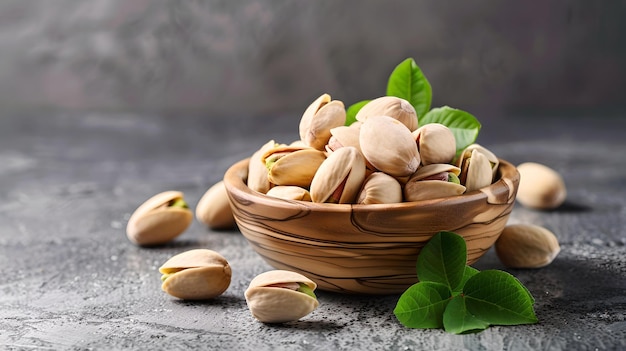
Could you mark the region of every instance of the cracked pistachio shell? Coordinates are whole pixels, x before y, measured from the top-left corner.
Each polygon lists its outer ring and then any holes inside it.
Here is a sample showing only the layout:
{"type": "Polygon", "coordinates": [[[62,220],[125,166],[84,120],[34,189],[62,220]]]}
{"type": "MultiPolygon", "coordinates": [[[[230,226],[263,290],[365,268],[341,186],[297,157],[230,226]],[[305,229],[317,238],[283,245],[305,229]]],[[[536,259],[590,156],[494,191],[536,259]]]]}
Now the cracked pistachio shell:
{"type": "Polygon", "coordinates": [[[461,170],[460,178],[461,184],[466,186],[468,192],[475,190],[477,190],[490,185],[493,179],[493,173],[492,164],[484,153],[477,149],[463,151],[459,166],[461,170]]]}
{"type": "Polygon", "coordinates": [[[384,96],[372,100],[361,108],[355,117],[357,121],[364,122],[369,118],[383,115],[391,117],[401,122],[412,132],[418,128],[418,117],[414,108],[407,100],[393,96],[384,96]]]}
{"type": "Polygon", "coordinates": [[[351,146],[356,148],[360,151],[359,137],[360,133],[360,124],[356,125],[353,124],[349,126],[342,126],[334,128],[330,130],[331,134],[331,138],[326,146],[326,150],[329,152],[335,151],[341,147],[347,146],[351,146]]]}
{"type": "Polygon", "coordinates": [[[202,223],[213,229],[229,229],[235,227],[235,221],[226,189],[223,181],[219,181],[209,188],[201,198],[196,207],[196,218],[202,223]]]}
{"type": "Polygon", "coordinates": [[[526,162],[517,166],[520,176],[520,182],[517,194],[517,199],[519,203],[526,207],[540,210],[553,209],[558,207],[565,201],[567,194],[566,186],[563,179],[559,173],[552,169],[544,165],[533,162],[526,162]]]}
{"type": "Polygon", "coordinates": [[[495,154],[486,148],[478,144],[474,143],[465,148],[461,154],[461,157],[457,161],[457,166],[462,169],[461,164],[463,158],[471,156],[472,150],[476,150],[481,153],[487,158],[490,163],[492,171],[492,182],[496,175],[499,165],[499,160],[495,154]]]}
{"type": "Polygon", "coordinates": [[[137,208],[129,219],[126,230],[128,239],[135,244],[145,246],[158,245],[166,243],[172,240],[184,232],[191,223],[193,219],[193,212],[186,207],[172,206],[175,202],[183,201],[183,193],[178,191],[166,191],[153,196],[137,208]]]}
{"type": "Polygon", "coordinates": [[[497,255],[503,264],[511,268],[538,268],[546,266],[553,261],[560,251],[560,246],[556,237],[552,232],[542,226],[523,224],[507,225],[501,234],[495,244],[495,248],[497,255]]]}
{"type": "Polygon", "coordinates": [[[318,300],[314,297],[296,290],[300,284],[306,285],[310,290],[314,290],[318,286],[314,282],[303,275],[295,272],[283,270],[273,270],[261,274],[255,277],[250,283],[244,294],[247,304],[253,316],[258,320],[265,323],[282,323],[297,320],[309,314],[319,306],[318,300]]]}
{"type": "Polygon", "coordinates": [[[268,191],[266,195],[284,199],[293,200],[307,201],[311,201],[311,197],[309,191],[304,188],[296,186],[276,186],[268,191]]]}
{"type": "Polygon", "coordinates": [[[377,169],[394,177],[407,177],[414,173],[417,169],[420,163],[420,157],[414,137],[408,128],[397,120],[388,116],[377,116],[375,117],[369,117],[362,125],[360,129],[360,142],[361,150],[364,156],[371,165],[377,169]]]}
{"type": "Polygon", "coordinates": [[[270,189],[271,185],[268,179],[268,170],[262,158],[266,152],[274,148],[278,147],[278,145],[274,140],[270,140],[259,149],[252,155],[249,163],[248,172],[247,184],[250,189],[263,193],[266,193],[270,189]]]}
{"type": "Polygon", "coordinates": [[[367,177],[364,182],[361,190],[357,198],[357,203],[362,204],[373,204],[398,203],[403,201],[402,185],[394,178],[382,172],[374,172],[367,177]]]}
{"type": "Polygon", "coordinates": [[[344,103],[338,100],[331,100],[330,94],[323,94],[312,103],[305,111],[301,118],[299,126],[299,134],[302,141],[309,146],[319,150],[323,150],[328,141],[331,136],[330,129],[344,125],[346,118],[346,113],[344,103]]]}
{"type": "Polygon", "coordinates": [[[456,153],[456,140],[451,130],[443,124],[435,123],[432,123],[421,126],[412,133],[417,143],[422,165],[451,163],[456,153]]]}
{"type": "Polygon", "coordinates": [[[159,272],[163,274],[162,281],[162,290],[171,295],[178,298],[188,300],[197,300],[210,299],[221,295],[230,285],[232,273],[231,268],[225,258],[217,252],[206,249],[194,249],[179,254],[172,257],[159,268],[159,272]]]}
{"type": "Polygon", "coordinates": [[[449,164],[431,164],[420,168],[409,180],[405,185],[403,191],[405,201],[418,201],[459,195],[463,194],[466,190],[465,186],[444,180],[431,179],[442,173],[452,173],[458,176],[460,172],[459,168],[449,164]]]}
{"type": "Polygon", "coordinates": [[[298,186],[308,188],[318,168],[326,158],[326,154],[319,150],[308,147],[301,147],[286,146],[271,149],[264,155],[263,159],[266,163],[268,171],[268,179],[272,185],[287,185],[298,186]]]}
{"type": "Polygon", "coordinates": [[[312,201],[320,203],[328,202],[335,203],[353,203],[358,193],[365,178],[366,171],[364,158],[356,148],[347,146],[340,148],[336,151],[330,154],[326,160],[319,167],[311,183],[310,190],[312,201]]]}

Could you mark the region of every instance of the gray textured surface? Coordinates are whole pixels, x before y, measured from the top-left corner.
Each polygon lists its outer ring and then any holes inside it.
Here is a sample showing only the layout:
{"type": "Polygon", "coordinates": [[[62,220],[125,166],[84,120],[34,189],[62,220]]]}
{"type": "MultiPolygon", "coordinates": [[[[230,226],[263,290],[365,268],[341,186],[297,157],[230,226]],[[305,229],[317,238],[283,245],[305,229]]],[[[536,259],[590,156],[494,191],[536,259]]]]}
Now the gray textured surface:
{"type": "Polygon", "coordinates": [[[622,1],[536,1],[510,2],[483,0],[469,3],[431,0],[409,1],[398,0],[302,1],[264,0],[253,1],[79,0],[0,0],[0,108],[16,110],[51,108],[62,110],[201,112],[209,116],[269,115],[302,111],[302,107],[325,90],[348,104],[383,95],[387,78],[392,68],[406,57],[414,57],[434,86],[436,106],[445,104],[486,114],[482,118],[503,118],[501,111],[516,107],[566,108],[588,108],[600,105],[624,107],[623,93],[626,89],[626,22],[626,4],[622,1]]]}
{"type": "MultiPolygon", "coordinates": [[[[302,320],[275,327],[256,322],[249,314],[242,294],[254,275],[269,269],[238,232],[212,232],[196,222],[171,245],[150,249],[135,247],[124,237],[127,218],[141,202],[157,192],[172,189],[184,191],[192,207],[208,187],[219,179],[230,164],[247,156],[270,138],[285,142],[296,138],[298,116],[285,116],[262,120],[246,118],[219,120],[190,117],[167,118],[156,115],[58,114],[39,116],[12,113],[0,119],[0,266],[4,269],[0,287],[0,348],[12,350],[119,349],[357,350],[616,350],[626,349],[626,145],[622,136],[626,121],[622,116],[586,117],[520,115],[484,126],[479,142],[510,162],[536,161],[547,164],[562,173],[570,191],[566,205],[556,211],[538,212],[515,206],[510,222],[536,223],[548,227],[559,237],[563,250],[550,266],[537,270],[510,270],[534,293],[539,324],[528,326],[492,327],[482,333],[458,336],[435,330],[412,330],[402,327],[391,313],[399,296],[350,296],[319,292],[320,308],[302,320]],[[158,267],[172,255],[193,248],[212,248],[227,257],[233,269],[233,282],[224,295],[210,302],[181,302],[161,292],[158,267]]],[[[481,269],[503,269],[492,250],[476,266],[481,269]]]]}

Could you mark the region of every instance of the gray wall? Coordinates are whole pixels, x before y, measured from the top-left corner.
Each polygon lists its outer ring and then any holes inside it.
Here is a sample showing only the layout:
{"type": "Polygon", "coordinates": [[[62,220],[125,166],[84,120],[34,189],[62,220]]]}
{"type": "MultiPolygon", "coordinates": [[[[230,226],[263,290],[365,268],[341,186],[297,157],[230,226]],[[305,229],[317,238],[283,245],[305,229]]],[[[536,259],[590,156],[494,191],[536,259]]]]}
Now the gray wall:
{"type": "Polygon", "coordinates": [[[273,1],[226,1],[104,0],[90,1],[54,0],[0,0],[0,110],[5,111],[119,111],[155,113],[196,113],[208,116],[248,116],[299,113],[317,96],[325,91],[348,104],[384,94],[386,79],[392,68],[406,57],[414,57],[433,85],[435,106],[446,104],[495,118],[515,109],[550,109],[589,110],[607,107],[622,109],[626,103],[626,1],[273,1]]]}

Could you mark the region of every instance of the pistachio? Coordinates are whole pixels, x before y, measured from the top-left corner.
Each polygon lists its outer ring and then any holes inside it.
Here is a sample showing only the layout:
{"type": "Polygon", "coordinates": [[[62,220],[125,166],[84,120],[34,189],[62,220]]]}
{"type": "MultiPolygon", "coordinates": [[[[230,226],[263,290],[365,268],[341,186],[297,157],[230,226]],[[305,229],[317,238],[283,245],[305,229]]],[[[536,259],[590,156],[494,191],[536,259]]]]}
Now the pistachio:
{"type": "Polygon", "coordinates": [[[316,283],[299,273],[283,270],[273,270],[261,274],[255,277],[250,283],[244,294],[247,304],[253,317],[262,322],[267,323],[282,323],[297,320],[309,314],[320,305],[314,293],[315,288],[317,287],[316,283]]]}
{"type": "Polygon", "coordinates": [[[194,249],[179,254],[172,257],[159,268],[159,272],[163,274],[162,279],[162,290],[171,295],[178,298],[188,300],[197,300],[210,299],[221,295],[230,285],[232,273],[231,268],[226,259],[221,255],[214,251],[206,249],[194,249]]]}
{"type": "Polygon", "coordinates": [[[360,129],[360,142],[361,150],[367,161],[377,169],[394,177],[407,177],[415,172],[420,163],[420,157],[415,140],[410,131],[406,126],[394,118],[387,116],[373,116],[366,119],[363,123],[360,129]]]}
{"type": "Polygon", "coordinates": [[[166,191],[153,196],[138,207],[129,219],[126,230],[127,236],[130,241],[138,245],[145,246],[158,245],[163,244],[172,240],[184,232],[191,223],[194,215],[185,202],[182,193],[178,191],[166,191]]]}
{"type": "Polygon", "coordinates": [[[341,147],[346,146],[351,146],[356,148],[360,151],[359,137],[360,131],[360,123],[358,124],[353,123],[352,125],[348,126],[342,126],[333,128],[330,130],[331,136],[327,145],[326,146],[326,150],[330,152],[334,151],[341,147]]]}
{"type": "Polygon", "coordinates": [[[426,166],[422,166],[415,174],[411,176],[405,185],[403,191],[405,201],[418,201],[457,195],[463,194],[466,190],[465,186],[461,185],[458,176],[460,172],[459,168],[449,164],[431,164],[426,166]]]}
{"type": "Polygon", "coordinates": [[[311,183],[310,190],[311,197],[313,202],[350,203],[354,202],[356,196],[360,189],[366,173],[364,158],[356,148],[347,146],[343,147],[332,153],[328,157],[319,167],[311,183]]]}
{"type": "Polygon", "coordinates": [[[384,96],[372,100],[361,108],[355,117],[356,117],[357,121],[364,122],[369,118],[383,115],[391,117],[399,121],[407,127],[411,131],[418,129],[418,117],[414,107],[406,100],[395,96],[384,96]]]}
{"type": "Polygon", "coordinates": [[[394,203],[402,202],[403,197],[402,192],[402,188],[399,182],[394,178],[382,172],[374,172],[367,177],[364,182],[356,202],[360,204],[371,204],[394,203]]]}
{"type": "Polygon", "coordinates": [[[311,201],[311,197],[309,191],[301,187],[295,186],[276,186],[269,190],[266,195],[284,199],[293,200],[307,201],[311,201]]]}
{"type": "Polygon", "coordinates": [[[558,207],[565,201],[567,194],[565,183],[559,173],[552,169],[542,164],[531,162],[526,162],[517,166],[520,176],[520,182],[517,197],[518,202],[524,206],[535,209],[553,209],[558,207]]]}
{"type": "Polygon", "coordinates": [[[235,227],[235,222],[227,192],[223,181],[219,181],[209,188],[201,198],[196,207],[196,216],[199,221],[213,229],[229,229],[235,227]]]}
{"type": "Polygon", "coordinates": [[[495,248],[497,255],[503,264],[512,268],[536,268],[543,267],[551,263],[560,251],[558,240],[552,232],[545,228],[537,225],[517,224],[506,226],[495,244],[495,248]]]}
{"type": "Polygon", "coordinates": [[[265,164],[262,158],[265,153],[270,150],[277,147],[278,145],[274,140],[270,140],[252,155],[249,163],[247,184],[250,189],[263,193],[266,193],[271,187],[268,177],[268,172],[265,164]]]}
{"type": "Polygon", "coordinates": [[[420,127],[413,132],[413,135],[417,143],[422,165],[451,163],[456,153],[456,143],[455,138],[451,130],[443,124],[435,123],[430,123],[420,127]]]}
{"type": "Polygon", "coordinates": [[[308,188],[318,168],[326,158],[326,153],[309,147],[303,147],[283,146],[269,150],[262,158],[266,164],[268,171],[268,179],[272,185],[287,185],[298,186],[308,188]]]}
{"type": "Polygon", "coordinates": [[[471,148],[467,147],[461,154],[457,164],[461,170],[460,179],[461,184],[466,186],[468,192],[488,186],[492,183],[496,166],[491,162],[488,155],[481,148],[471,148]]]}
{"type": "Polygon", "coordinates": [[[346,118],[346,112],[343,102],[336,100],[331,100],[330,94],[323,94],[312,103],[305,111],[301,118],[299,126],[299,134],[302,141],[307,145],[319,150],[323,150],[328,141],[331,136],[330,129],[344,125],[346,118]]]}

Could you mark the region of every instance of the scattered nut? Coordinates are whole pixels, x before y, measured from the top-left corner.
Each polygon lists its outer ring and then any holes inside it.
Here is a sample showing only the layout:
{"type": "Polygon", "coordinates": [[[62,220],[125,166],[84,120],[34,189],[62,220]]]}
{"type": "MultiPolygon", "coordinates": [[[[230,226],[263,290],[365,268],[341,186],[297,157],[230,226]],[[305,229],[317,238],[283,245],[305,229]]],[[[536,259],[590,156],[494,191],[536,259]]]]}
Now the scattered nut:
{"type": "Polygon", "coordinates": [[[232,211],[225,186],[223,181],[219,181],[209,188],[201,198],[197,204],[195,213],[198,220],[202,223],[213,229],[227,229],[234,228],[236,224],[232,211]]]}
{"type": "Polygon", "coordinates": [[[517,197],[519,203],[526,207],[536,209],[544,210],[557,208],[565,201],[567,194],[565,183],[559,173],[552,169],[542,164],[531,162],[526,162],[517,166],[520,176],[520,182],[517,197]]]}
{"type": "Polygon", "coordinates": [[[184,232],[191,223],[193,219],[193,213],[188,207],[183,198],[183,193],[176,191],[166,191],[153,196],[137,208],[130,218],[128,222],[126,230],[128,239],[135,244],[143,246],[159,245],[169,242],[184,232]]]}
{"type": "Polygon", "coordinates": [[[282,323],[297,320],[307,315],[318,307],[319,303],[314,293],[315,288],[317,287],[316,283],[299,273],[283,270],[274,270],[260,274],[253,279],[244,294],[248,306],[254,318],[265,323],[282,323]]]}
{"type": "Polygon", "coordinates": [[[214,251],[206,249],[195,249],[184,252],[172,257],[159,268],[159,272],[163,274],[162,279],[162,290],[171,295],[178,298],[188,300],[197,300],[210,299],[221,295],[230,285],[232,272],[231,268],[225,258],[218,253],[214,251]]]}
{"type": "Polygon", "coordinates": [[[545,228],[535,225],[518,224],[506,226],[495,244],[495,248],[497,255],[503,264],[512,268],[538,268],[543,267],[551,263],[560,251],[558,240],[552,232],[545,228]]]}

